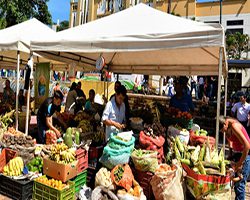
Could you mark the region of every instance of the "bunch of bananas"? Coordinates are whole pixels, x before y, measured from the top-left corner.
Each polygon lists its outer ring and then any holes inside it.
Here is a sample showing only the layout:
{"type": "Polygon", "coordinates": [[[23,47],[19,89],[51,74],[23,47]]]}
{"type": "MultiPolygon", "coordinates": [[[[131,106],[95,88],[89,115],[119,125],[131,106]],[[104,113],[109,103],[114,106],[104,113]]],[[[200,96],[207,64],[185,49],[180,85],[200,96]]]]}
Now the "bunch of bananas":
{"type": "Polygon", "coordinates": [[[77,128],[80,128],[82,133],[94,132],[93,131],[93,127],[90,122],[91,121],[85,120],[81,120],[77,128]]]}
{"type": "Polygon", "coordinates": [[[94,133],[92,139],[94,142],[99,143],[103,143],[105,140],[105,133],[104,128],[100,127],[98,127],[97,130],[98,131],[94,133]]]}
{"type": "Polygon", "coordinates": [[[75,149],[71,148],[70,149],[64,144],[56,144],[51,147],[50,159],[57,162],[57,163],[64,164],[68,164],[74,162],[76,160],[76,156],[75,149]]]}
{"type": "Polygon", "coordinates": [[[11,176],[17,176],[21,175],[24,167],[24,165],[23,161],[21,157],[17,157],[12,159],[11,159],[7,165],[5,165],[3,171],[4,175],[11,176]]]}

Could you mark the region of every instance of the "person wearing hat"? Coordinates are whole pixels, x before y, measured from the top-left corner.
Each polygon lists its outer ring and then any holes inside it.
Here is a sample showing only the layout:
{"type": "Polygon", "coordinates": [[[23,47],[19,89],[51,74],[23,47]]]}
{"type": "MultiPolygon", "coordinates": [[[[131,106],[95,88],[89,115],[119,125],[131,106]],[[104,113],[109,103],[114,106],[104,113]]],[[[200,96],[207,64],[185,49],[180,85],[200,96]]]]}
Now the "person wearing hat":
{"type": "Polygon", "coordinates": [[[239,122],[243,125],[246,130],[247,130],[248,134],[250,134],[249,132],[248,121],[250,117],[250,103],[249,105],[246,101],[246,95],[242,93],[240,97],[240,101],[233,106],[231,110],[232,114],[232,116],[235,116],[239,122]]]}
{"type": "Polygon", "coordinates": [[[192,97],[185,92],[183,91],[186,91],[186,86],[187,88],[186,82],[186,78],[184,77],[178,77],[174,82],[174,87],[176,94],[173,96],[172,97],[170,101],[170,106],[168,107],[174,107],[178,109],[183,112],[190,112],[194,111],[194,106],[192,101],[192,97]]]}

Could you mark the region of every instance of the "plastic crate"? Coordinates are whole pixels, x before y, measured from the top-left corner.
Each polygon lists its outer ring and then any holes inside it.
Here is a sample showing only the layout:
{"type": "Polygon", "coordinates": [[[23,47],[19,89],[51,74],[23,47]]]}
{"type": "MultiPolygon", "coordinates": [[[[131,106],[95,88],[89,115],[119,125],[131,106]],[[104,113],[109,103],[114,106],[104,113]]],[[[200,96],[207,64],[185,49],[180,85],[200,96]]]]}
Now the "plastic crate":
{"type": "Polygon", "coordinates": [[[76,156],[78,161],[77,168],[77,172],[78,174],[82,172],[88,168],[88,152],[84,149],[80,148],[76,150],[76,156]]]}
{"type": "Polygon", "coordinates": [[[134,169],[133,168],[133,173],[136,180],[139,184],[143,190],[144,193],[147,198],[148,199],[153,200],[155,199],[154,196],[150,182],[154,174],[150,172],[144,172],[134,169]]]}
{"type": "Polygon", "coordinates": [[[75,186],[74,182],[70,181],[68,181],[69,187],[62,190],[61,191],[46,185],[36,181],[35,179],[33,187],[33,195],[32,199],[35,200],[75,200],[75,186]]]}
{"type": "Polygon", "coordinates": [[[3,175],[1,175],[0,178],[0,193],[12,199],[17,200],[28,200],[32,199],[32,195],[33,181],[27,180],[15,180],[10,178],[3,175]]]}
{"type": "Polygon", "coordinates": [[[13,150],[6,148],[4,149],[3,149],[1,154],[0,157],[0,172],[3,172],[3,169],[6,164],[8,164],[9,161],[15,157],[16,157],[17,153],[18,152],[13,150]]]}
{"type": "Polygon", "coordinates": [[[78,176],[70,181],[74,182],[75,186],[75,193],[78,193],[80,191],[81,187],[82,186],[86,184],[87,180],[87,170],[84,171],[78,175],[76,175],[78,176]]]}

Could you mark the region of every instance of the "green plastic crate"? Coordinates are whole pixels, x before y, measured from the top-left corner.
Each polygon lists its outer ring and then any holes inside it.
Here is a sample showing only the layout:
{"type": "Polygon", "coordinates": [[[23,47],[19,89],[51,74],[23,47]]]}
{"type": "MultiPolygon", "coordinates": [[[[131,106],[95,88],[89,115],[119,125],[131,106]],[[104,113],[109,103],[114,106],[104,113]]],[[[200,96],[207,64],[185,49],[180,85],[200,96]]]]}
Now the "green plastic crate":
{"type": "Polygon", "coordinates": [[[33,190],[33,200],[75,200],[75,183],[71,181],[68,181],[69,187],[62,190],[61,191],[36,181],[34,181],[33,190]]]}
{"type": "Polygon", "coordinates": [[[84,171],[77,175],[78,176],[73,179],[71,179],[72,183],[73,181],[75,185],[75,193],[78,193],[80,191],[81,187],[82,186],[86,184],[87,180],[87,170],[84,170],[84,171]]]}

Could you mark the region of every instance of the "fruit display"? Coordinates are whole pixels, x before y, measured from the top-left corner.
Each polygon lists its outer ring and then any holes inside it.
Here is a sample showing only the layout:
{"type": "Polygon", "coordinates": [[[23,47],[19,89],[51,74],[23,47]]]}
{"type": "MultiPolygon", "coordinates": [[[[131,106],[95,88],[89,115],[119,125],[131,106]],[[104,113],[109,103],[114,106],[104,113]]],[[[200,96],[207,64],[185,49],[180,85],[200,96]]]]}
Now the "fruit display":
{"type": "Polygon", "coordinates": [[[64,139],[64,143],[70,148],[74,145],[72,144],[80,145],[80,131],[79,129],[68,127],[70,128],[67,128],[66,132],[63,138],[64,139]]]}
{"type": "Polygon", "coordinates": [[[26,166],[27,166],[29,171],[33,172],[37,172],[42,173],[43,169],[43,159],[40,157],[36,157],[32,159],[26,166]]]}
{"type": "Polygon", "coordinates": [[[91,116],[87,113],[83,111],[84,112],[78,112],[75,117],[74,120],[78,122],[82,121],[83,120],[90,120],[91,118],[91,116]]]}
{"type": "Polygon", "coordinates": [[[78,127],[77,128],[81,129],[82,134],[83,133],[86,133],[93,132],[93,127],[90,122],[89,120],[81,120],[79,123],[78,127]]]}
{"type": "Polygon", "coordinates": [[[76,159],[76,154],[75,149],[71,148],[68,148],[68,146],[64,144],[56,144],[51,147],[50,160],[52,160],[58,163],[63,164],[68,164],[74,162],[76,159]]]}
{"type": "Polygon", "coordinates": [[[12,145],[17,145],[25,147],[25,148],[30,147],[34,147],[35,145],[35,143],[32,137],[30,136],[24,135],[23,133],[19,132],[15,132],[14,134],[7,132],[5,132],[3,136],[2,143],[7,147],[11,146],[12,145]]]}
{"type": "Polygon", "coordinates": [[[52,144],[56,144],[57,142],[57,137],[56,133],[52,130],[48,130],[45,132],[46,136],[46,143],[47,145],[52,144]]]}
{"type": "Polygon", "coordinates": [[[192,119],[192,115],[188,112],[182,112],[178,109],[173,107],[169,107],[167,110],[167,113],[170,115],[174,118],[179,118],[183,119],[190,120],[192,119]]]}
{"type": "Polygon", "coordinates": [[[172,149],[174,153],[176,159],[192,168],[194,172],[198,174],[211,175],[218,175],[225,176],[226,174],[226,164],[230,164],[230,162],[224,159],[223,150],[222,148],[218,156],[218,154],[217,150],[212,150],[210,145],[209,142],[204,143],[202,147],[198,145],[199,146],[193,147],[195,146],[188,146],[184,144],[180,141],[178,137],[174,138],[176,139],[172,138],[173,142],[172,149]]]}
{"type": "Polygon", "coordinates": [[[99,144],[103,144],[103,143],[105,140],[105,131],[103,127],[98,126],[97,129],[97,131],[92,134],[92,138],[91,138],[94,143],[99,144]]]}
{"type": "Polygon", "coordinates": [[[0,116],[0,128],[5,129],[9,126],[9,124],[13,123],[13,119],[12,119],[15,112],[15,110],[12,110],[12,111],[0,116]]]}
{"type": "Polygon", "coordinates": [[[66,184],[62,183],[62,181],[53,179],[50,179],[45,176],[40,176],[42,177],[38,177],[38,178],[34,180],[36,181],[46,185],[50,187],[54,188],[58,190],[62,190],[66,188],[66,187],[70,187],[66,184]]]}
{"type": "Polygon", "coordinates": [[[196,130],[195,133],[196,136],[207,136],[208,132],[206,130],[202,129],[198,130],[196,130]]]}
{"type": "Polygon", "coordinates": [[[24,165],[23,161],[21,157],[16,157],[12,159],[11,159],[8,164],[4,166],[3,170],[3,174],[7,176],[17,176],[21,175],[23,171],[24,165]]]}

